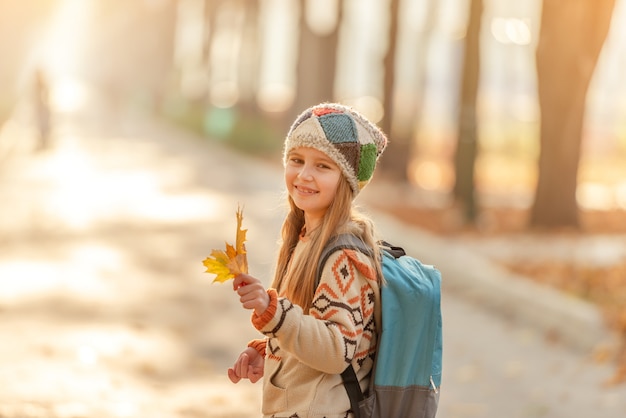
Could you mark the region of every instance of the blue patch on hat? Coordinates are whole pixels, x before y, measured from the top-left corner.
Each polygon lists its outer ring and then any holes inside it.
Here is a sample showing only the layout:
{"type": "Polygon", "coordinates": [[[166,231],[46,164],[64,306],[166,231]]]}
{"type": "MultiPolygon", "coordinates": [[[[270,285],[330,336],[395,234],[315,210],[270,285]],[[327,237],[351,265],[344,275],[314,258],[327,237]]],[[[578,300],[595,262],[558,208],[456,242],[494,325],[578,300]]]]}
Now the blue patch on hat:
{"type": "Polygon", "coordinates": [[[345,114],[329,113],[318,118],[319,121],[329,142],[336,144],[341,143],[358,143],[358,134],[353,120],[350,116],[345,114]]]}

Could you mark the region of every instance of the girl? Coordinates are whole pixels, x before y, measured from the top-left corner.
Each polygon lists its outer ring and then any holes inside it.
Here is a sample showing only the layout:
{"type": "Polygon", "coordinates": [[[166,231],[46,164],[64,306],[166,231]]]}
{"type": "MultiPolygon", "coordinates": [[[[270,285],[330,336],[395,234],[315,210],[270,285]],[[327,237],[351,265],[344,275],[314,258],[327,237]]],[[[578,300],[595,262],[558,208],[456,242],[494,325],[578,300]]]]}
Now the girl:
{"type": "Polygon", "coordinates": [[[310,417],[345,418],[351,416],[350,403],[340,375],[349,365],[353,366],[362,389],[367,389],[375,351],[377,337],[376,326],[379,307],[381,268],[372,222],[355,211],[352,204],[354,199],[371,178],[377,161],[387,144],[386,137],[377,127],[351,108],[342,105],[325,103],[308,109],[297,118],[289,131],[284,146],[284,174],[290,209],[282,226],[282,239],[274,280],[267,291],[258,279],[243,274],[236,277],[233,284],[244,308],[253,310],[252,323],[266,338],[251,342],[228,371],[229,378],[235,383],[244,377],[255,383],[263,376],[263,413],[265,417],[310,417]],[[342,233],[354,234],[374,250],[371,258],[356,250],[340,249],[331,254],[318,276],[317,267],[324,248],[331,238],[342,233]]]}

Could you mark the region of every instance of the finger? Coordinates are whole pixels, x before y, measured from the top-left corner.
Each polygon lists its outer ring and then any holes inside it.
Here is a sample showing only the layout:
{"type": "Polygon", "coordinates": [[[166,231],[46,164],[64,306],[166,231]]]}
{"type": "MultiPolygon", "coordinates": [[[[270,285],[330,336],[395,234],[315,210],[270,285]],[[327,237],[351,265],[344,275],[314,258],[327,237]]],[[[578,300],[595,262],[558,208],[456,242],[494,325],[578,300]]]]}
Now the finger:
{"type": "Polygon", "coordinates": [[[241,367],[241,372],[239,375],[243,378],[248,378],[249,360],[249,356],[245,353],[241,355],[241,363],[240,361],[241,367]]]}
{"type": "Polygon", "coordinates": [[[257,368],[252,368],[249,374],[248,375],[248,379],[251,381],[249,382],[256,383],[262,376],[262,372],[257,368]]]}
{"type": "Polygon", "coordinates": [[[233,289],[236,291],[243,286],[245,286],[245,278],[243,274],[236,275],[233,281],[233,289]]]}
{"type": "Polygon", "coordinates": [[[244,292],[246,293],[239,291],[238,292],[240,297],[239,299],[242,304],[248,302],[249,302],[255,299],[255,294],[250,292],[244,292]]]}
{"type": "Polygon", "coordinates": [[[267,292],[265,288],[262,284],[258,283],[246,285],[237,289],[237,293],[238,293],[240,297],[247,297],[251,299],[258,297],[263,294],[267,292]]]}
{"type": "Polygon", "coordinates": [[[240,296],[240,302],[245,309],[252,309],[256,306],[257,306],[259,298],[253,293],[249,294],[247,294],[240,296]]]}
{"type": "Polygon", "coordinates": [[[250,292],[254,290],[253,287],[254,286],[247,285],[244,283],[243,283],[236,289],[235,289],[239,296],[244,296],[250,293],[250,292]]]}
{"type": "Polygon", "coordinates": [[[234,372],[237,375],[235,376],[241,377],[241,355],[237,360],[233,368],[234,372]]]}
{"type": "Polygon", "coordinates": [[[265,289],[255,285],[249,285],[240,288],[236,291],[240,297],[240,301],[243,303],[258,298],[261,293],[265,293],[265,289]]]}
{"type": "Polygon", "coordinates": [[[258,298],[251,298],[250,300],[244,301],[241,302],[244,309],[252,310],[253,309],[258,309],[261,304],[258,298]]]}
{"type": "Polygon", "coordinates": [[[247,274],[241,273],[236,276],[235,277],[233,281],[233,286],[235,290],[237,290],[249,284],[257,283],[261,282],[256,278],[247,274]]]}
{"type": "Polygon", "coordinates": [[[232,383],[238,383],[241,379],[236,373],[234,369],[233,368],[229,368],[228,371],[228,376],[232,383]]]}

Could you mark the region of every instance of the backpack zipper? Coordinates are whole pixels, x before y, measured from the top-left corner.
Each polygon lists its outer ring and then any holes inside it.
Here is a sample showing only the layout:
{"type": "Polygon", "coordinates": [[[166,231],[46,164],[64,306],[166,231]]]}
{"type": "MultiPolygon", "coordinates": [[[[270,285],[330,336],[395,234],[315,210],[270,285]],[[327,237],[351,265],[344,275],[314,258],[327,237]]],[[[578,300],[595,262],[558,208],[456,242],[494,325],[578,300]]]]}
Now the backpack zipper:
{"type": "Polygon", "coordinates": [[[439,392],[439,391],[434,382],[432,375],[430,377],[430,382],[433,389],[436,394],[440,393],[439,392]]]}

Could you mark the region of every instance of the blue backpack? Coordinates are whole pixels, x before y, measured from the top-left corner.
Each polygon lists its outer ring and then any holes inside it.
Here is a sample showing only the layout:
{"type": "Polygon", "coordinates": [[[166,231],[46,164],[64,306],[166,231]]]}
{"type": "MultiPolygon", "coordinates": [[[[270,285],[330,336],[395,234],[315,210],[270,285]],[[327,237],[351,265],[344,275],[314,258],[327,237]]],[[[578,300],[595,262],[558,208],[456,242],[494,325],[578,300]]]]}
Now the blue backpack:
{"type": "MultiPolygon", "coordinates": [[[[367,393],[362,393],[352,364],[341,374],[351,405],[351,410],[356,418],[435,418],[438,406],[442,369],[442,321],[440,304],[441,294],[441,273],[432,266],[425,265],[416,259],[407,255],[403,249],[381,241],[382,267],[385,283],[381,288],[381,299],[382,327],[377,323],[379,333],[375,361],[367,393]]],[[[359,238],[351,234],[342,234],[332,238],[323,251],[318,268],[318,283],[324,265],[330,255],[340,249],[355,249],[371,257],[372,251],[359,238]]]]}

